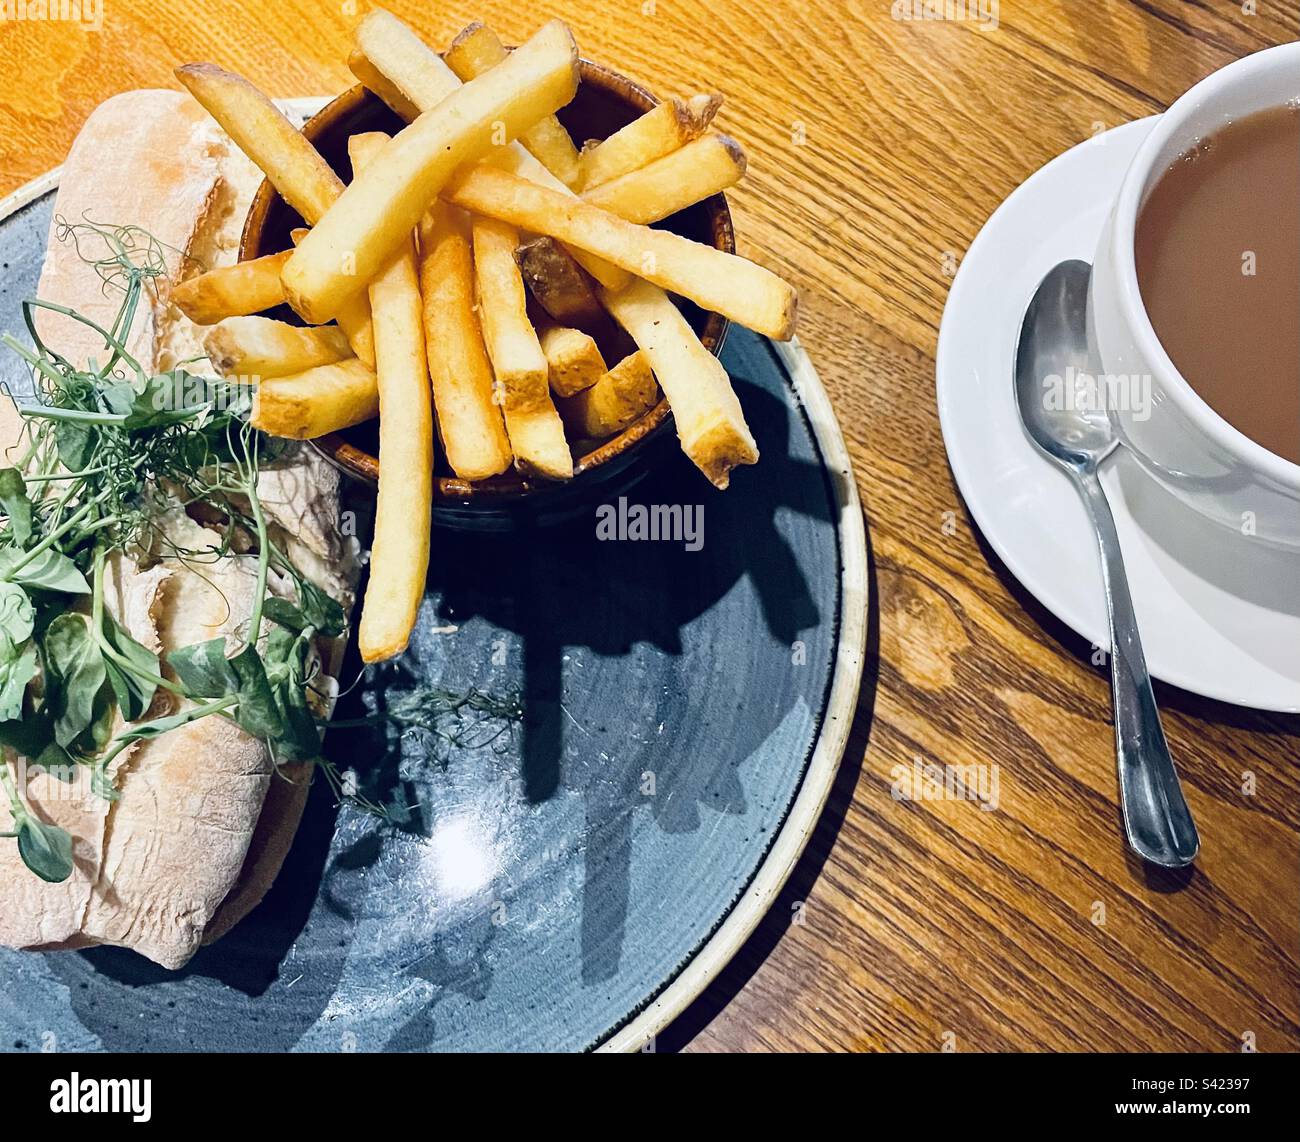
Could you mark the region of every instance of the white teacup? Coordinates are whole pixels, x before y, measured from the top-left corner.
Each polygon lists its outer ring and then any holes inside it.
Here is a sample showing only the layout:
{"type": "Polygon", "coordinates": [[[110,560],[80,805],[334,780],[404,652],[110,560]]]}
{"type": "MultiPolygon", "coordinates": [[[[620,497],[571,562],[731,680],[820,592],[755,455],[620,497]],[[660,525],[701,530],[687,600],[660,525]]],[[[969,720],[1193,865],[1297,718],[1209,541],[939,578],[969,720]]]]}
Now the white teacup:
{"type": "Polygon", "coordinates": [[[1276,455],[1229,424],[1200,397],[1178,371],[1158,339],[1141,298],[1135,263],[1135,226],[1145,198],[1173,160],[1228,123],[1256,111],[1281,106],[1300,97],[1300,43],[1291,43],[1252,54],[1221,69],[1192,87],[1163,114],[1132,159],[1094,257],[1088,311],[1090,348],[1101,373],[1108,377],[1149,378],[1148,400],[1113,403],[1108,411],[1117,431],[1147,472],[1196,510],[1237,532],[1300,553],[1300,466],[1276,455]]]}

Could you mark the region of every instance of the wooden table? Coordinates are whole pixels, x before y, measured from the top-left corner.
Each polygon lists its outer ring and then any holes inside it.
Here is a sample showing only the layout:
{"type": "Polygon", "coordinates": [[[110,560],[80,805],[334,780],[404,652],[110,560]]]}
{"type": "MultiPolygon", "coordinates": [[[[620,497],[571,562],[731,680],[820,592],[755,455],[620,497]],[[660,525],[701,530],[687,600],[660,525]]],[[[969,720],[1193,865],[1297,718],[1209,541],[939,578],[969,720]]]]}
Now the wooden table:
{"type": "MultiPolygon", "coordinates": [[[[1255,16],[1233,3],[1008,0],[994,30],[969,22],[898,22],[887,0],[594,0],[436,4],[392,0],[392,8],[439,44],[476,16],[516,41],[545,16],[569,20],[586,55],[611,62],[664,94],[718,88],[728,96],[719,123],[748,149],[751,174],[732,199],[742,248],[802,287],[802,338],[824,378],[852,450],[874,554],[872,653],[850,751],[829,809],[790,886],[738,960],[657,1045],[704,1050],[1240,1050],[1245,1036],[1266,1052],[1299,1048],[1300,719],[1254,714],[1161,688],[1165,722],[1206,846],[1191,877],[1151,875],[1128,859],[1119,838],[1107,677],[1088,662],[1088,648],[1026,596],[989,552],[966,514],[946,463],[934,401],[934,353],[939,322],[954,267],[995,205],[1042,163],[1099,130],[1159,111],[1196,80],[1235,57],[1300,36],[1294,3],[1259,0],[1255,16]],[[890,798],[891,769],[914,761],[998,764],[1001,808],[995,813],[954,801],[899,802],[890,798]]],[[[133,86],[172,86],[171,63],[206,58],[238,68],[271,93],[303,96],[343,87],[354,3],[107,0],[102,32],[49,23],[0,23],[0,195],[58,163],[81,122],[100,99],[133,86]]]]}

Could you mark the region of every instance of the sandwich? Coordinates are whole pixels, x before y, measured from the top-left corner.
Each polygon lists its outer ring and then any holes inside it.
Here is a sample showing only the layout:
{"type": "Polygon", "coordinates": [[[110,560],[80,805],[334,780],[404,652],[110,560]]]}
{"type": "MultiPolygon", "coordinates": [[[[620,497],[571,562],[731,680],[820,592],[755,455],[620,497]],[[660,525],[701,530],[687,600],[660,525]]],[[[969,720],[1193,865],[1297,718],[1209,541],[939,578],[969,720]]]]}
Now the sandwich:
{"type": "MultiPolygon", "coordinates": [[[[284,441],[270,454],[204,384],[203,335],[171,300],[177,283],[235,260],[239,231],[262,175],[193,99],[174,91],[134,91],[111,98],[88,118],[62,171],[34,320],[46,389],[38,401],[0,399],[0,448],[8,521],[0,524],[0,652],[0,746],[3,750],[0,832],[15,840],[0,841],[0,945],[39,951],[122,945],[174,970],[242,919],[264,897],[288,851],[302,814],[313,768],[312,745],[330,711],[358,576],[356,545],[340,528],[338,473],[306,444],[284,441]],[[133,488],[107,487],[87,476],[57,517],[47,490],[71,479],[81,431],[104,445],[115,433],[156,451],[133,488]],[[128,504],[130,527],[101,515],[103,530],[66,555],[65,578],[41,581],[32,570],[45,560],[29,531],[110,495],[128,504]],[[34,477],[33,429],[41,424],[57,452],[56,469],[34,477]],[[62,410],[89,375],[100,414],[62,410]],[[161,399],[189,385],[200,395],[161,399]]],[[[120,447],[97,467],[121,463],[120,447]]]]}

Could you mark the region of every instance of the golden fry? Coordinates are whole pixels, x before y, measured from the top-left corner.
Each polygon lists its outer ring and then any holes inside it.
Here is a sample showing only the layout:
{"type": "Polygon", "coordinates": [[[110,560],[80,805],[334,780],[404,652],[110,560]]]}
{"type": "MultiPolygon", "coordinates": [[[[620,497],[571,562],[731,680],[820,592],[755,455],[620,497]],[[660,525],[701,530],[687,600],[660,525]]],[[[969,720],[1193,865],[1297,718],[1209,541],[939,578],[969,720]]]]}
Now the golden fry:
{"type": "Polygon", "coordinates": [[[234,316],[223,321],[208,332],[204,341],[204,348],[213,367],[225,377],[272,377],[289,375],[322,365],[343,360],[353,355],[345,335],[338,327],[299,327],[264,317],[250,316],[234,316]]]}
{"type": "Polygon", "coordinates": [[[258,384],[250,420],[253,426],[271,435],[299,439],[313,439],[366,421],[379,415],[379,403],[376,373],[356,357],[332,364],[319,366],[297,374],[267,379],[258,384]]]}
{"type": "Polygon", "coordinates": [[[486,347],[492,364],[507,431],[519,469],[560,480],[573,477],[572,456],[548,387],[548,366],[536,334],[527,316],[524,286],[514,256],[519,234],[512,226],[492,219],[474,218],[471,226],[479,312],[486,347]]]}
{"type": "Polygon", "coordinates": [[[722,102],[720,94],[699,94],[686,100],[672,99],[661,103],[602,142],[588,143],[581,152],[579,190],[585,191],[642,167],[686,144],[706,131],[722,102]]]}
{"type": "Polygon", "coordinates": [[[285,299],[279,275],[291,252],[283,252],[215,269],[177,283],[171,290],[170,300],[194,323],[200,325],[213,325],[229,317],[259,313],[283,303],[285,299]]]}
{"type": "Polygon", "coordinates": [[[758,450],[730,381],[720,361],[705,349],[672,300],[662,290],[646,281],[638,281],[616,294],[604,291],[601,296],[609,312],[631,335],[648,360],[672,410],[683,451],[718,488],[727,488],[732,467],[757,462],[758,450]]]}
{"type": "Polygon", "coordinates": [[[624,358],[591,387],[571,397],[557,401],[557,408],[570,434],[578,438],[603,439],[622,431],[655,406],[659,398],[659,388],[646,355],[639,350],[624,358]]]}
{"type": "Polygon", "coordinates": [[[498,219],[524,230],[552,236],[569,245],[592,252],[653,283],[776,340],[789,340],[794,334],[798,296],[793,288],[772,272],[742,258],[662,230],[625,222],[608,212],[503,171],[481,165],[457,176],[445,189],[444,198],[474,213],[498,219]]]}
{"type": "Polygon", "coordinates": [[[306,138],[262,92],[240,76],[207,63],[194,63],[175,69],[176,76],[243,151],[262,170],[288,204],[310,225],[316,224],[343,190],[343,183],[306,138]]]}
{"type": "Polygon", "coordinates": [[[342,329],[357,357],[373,368],[375,361],[374,336],[368,295],[363,291],[346,301],[340,308],[335,320],[340,329],[342,329]]]}
{"type": "Polygon", "coordinates": [[[430,48],[403,22],[384,9],[375,7],[359,24],[356,30],[356,52],[419,112],[430,111],[461,86],[460,81],[439,55],[430,48]]]}
{"type": "MultiPolygon", "coordinates": [[[[369,576],[358,627],[358,647],[363,660],[369,663],[393,657],[407,647],[423,595],[429,555],[434,454],[431,398],[423,329],[423,315],[412,234],[370,282],[369,292],[374,330],[380,412],[379,441],[379,477],[369,576]]],[[[389,140],[382,132],[353,136],[349,141],[350,156],[359,178],[378,160],[389,140]]]]}
{"type": "Polygon", "coordinates": [[[348,65],[356,79],[389,106],[398,116],[409,123],[419,116],[419,108],[400,88],[385,77],[370,61],[362,51],[355,49],[349,54],[348,65]]]}
{"type": "Polygon", "coordinates": [[[467,218],[455,208],[438,201],[422,223],[420,234],[420,271],[427,356],[439,435],[449,464],[458,476],[472,480],[498,475],[510,467],[512,454],[500,408],[493,401],[493,375],[475,308],[474,266],[467,218]]]}
{"type": "MultiPolygon", "coordinates": [[[[519,137],[523,146],[563,183],[571,188],[576,184],[579,174],[579,155],[568,133],[555,116],[551,115],[540,120],[519,137]]],[[[476,22],[466,27],[453,41],[446,54],[446,62],[461,81],[468,81],[504,61],[509,53],[496,34],[482,23],[476,22]]]]}
{"type": "MultiPolygon", "coordinates": [[[[357,30],[358,51],[364,54],[368,64],[421,112],[432,110],[462,84],[444,61],[404,23],[383,9],[375,9],[363,19],[357,30]]],[[[571,194],[570,188],[516,141],[485,156],[482,161],[556,190],[571,194]]],[[[630,280],[631,274],[600,259],[575,250],[574,255],[587,272],[608,288],[620,288],[630,280]]]]}
{"type": "Polygon", "coordinates": [[[311,321],[334,318],[343,302],[374,277],[394,250],[401,246],[455,169],[488,153],[500,131],[509,139],[569,101],[577,89],[577,50],[567,26],[552,20],[497,68],[456,90],[387,143],[368,167],[361,171],[293,253],[282,273],[287,298],[297,311],[311,321]]]}
{"type": "Polygon", "coordinates": [[[606,182],[582,195],[584,200],[629,222],[647,224],[659,221],[737,183],[745,172],[746,162],[743,152],[735,141],[721,134],[707,134],[645,166],[606,182]]]}
{"type": "Polygon", "coordinates": [[[557,396],[570,396],[594,385],[606,372],[607,368],[598,346],[592,337],[578,329],[559,326],[550,326],[541,331],[539,340],[548,365],[550,387],[557,396]]]}

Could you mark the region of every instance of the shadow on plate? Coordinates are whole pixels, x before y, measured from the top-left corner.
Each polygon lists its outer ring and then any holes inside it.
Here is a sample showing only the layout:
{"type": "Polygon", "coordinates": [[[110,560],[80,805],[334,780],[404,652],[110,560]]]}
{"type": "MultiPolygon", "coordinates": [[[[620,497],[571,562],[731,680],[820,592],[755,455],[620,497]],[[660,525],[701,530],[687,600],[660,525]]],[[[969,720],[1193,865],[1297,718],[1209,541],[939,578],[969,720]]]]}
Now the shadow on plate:
{"type": "MultiPolygon", "coordinates": [[[[611,542],[597,537],[594,516],[558,528],[501,536],[435,531],[427,598],[413,650],[402,662],[372,671],[339,703],[338,720],[366,714],[390,685],[405,686],[425,668],[446,686],[492,685],[491,657],[499,645],[516,654],[524,717],[516,745],[500,763],[515,767],[524,805],[542,806],[561,793],[582,803],[574,835],[562,839],[583,870],[580,896],[581,978],[585,988],[618,974],[626,939],[644,940],[648,932],[627,932],[634,812],[643,767],[634,750],[606,757],[585,736],[608,733],[617,742],[623,711],[665,713],[654,749],[659,792],[648,809],[662,835],[698,830],[703,811],[746,814],[749,804],[737,770],[772,730],[772,696],[790,700],[789,648],[804,638],[833,649],[836,591],[829,576],[805,574],[810,557],[834,559],[834,511],[826,471],[812,461],[795,409],[749,377],[743,352],[732,371],[764,457],[757,468],[739,471],[728,493],[715,492],[666,437],[658,466],[627,496],[629,503],[679,505],[702,510],[702,549],[688,551],[682,543],[611,542]],[[569,675],[570,697],[564,700],[565,659],[583,650],[596,660],[625,659],[619,692],[589,694],[569,675]],[[740,707],[714,708],[715,679],[731,665],[756,672],[737,681],[745,695],[740,707]],[[749,626],[706,618],[742,584],[755,601],[749,626]],[[677,676],[675,662],[698,661],[703,636],[714,677],[677,676]],[[678,737],[683,712],[704,707],[707,723],[690,738],[678,737]],[[726,745],[715,758],[698,746],[709,739],[726,745]],[[640,685],[665,680],[664,693],[641,694],[640,685]],[[657,674],[641,678],[645,647],[657,674]],[[449,643],[439,625],[460,631],[449,643]],[[683,659],[684,629],[692,643],[683,659]]],[[[286,866],[264,903],[218,944],[201,952],[182,973],[167,972],[122,949],[93,949],[73,958],[83,964],[64,977],[79,1020],[111,1045],[122,1041],[118,1024],[142,1006],[164,1021],[163,998],[202,1022],[192,1043],[163,1027],[148,1044],[285,1049],[320,1016],[339,982],[351,940],[354,904],[343,883],[381,861],[386,825],[330,854],[339,816],[327,787],[318,780],[286,866]],[[99,974],[123,986],[104,1003],[86,990],[86,976],[99,974]],[[206,1026],[213,1020],[259,1020],[275,1026],[253,1031],[206,1026]],[[275,1012],[253,1002],[273,988],[275,1012]],[[197,986],[204,979],[218,981],[232,992],[197,986]],[[207,1014],[216,994],[221,1012],[207,1014]]],[[[480,995],[492,982],[487,954],[494,933],[487,923],[475,951],[449,953],[440,939],[403,948],[394,968],[438,985],[441,992],[480,995]]],[[[410,776],[395,760],[392,728],[337,730],[327,736],[326,752],[346,766],[362,758],[395,793],[410,776]]],[[[852,793],[852,774],[842,771],[804,863],[780,900],[801,898],[828,851],[852,793]]],[[[438,1038],[427,1011],[392,1034],[391,1048],[420,1049],[438,1038]]],[[[416,789],[400,793],[415,808],[406,829],[427,837],[435,823],[422,810],[416,789]]],[[[872,703],[860,701],[850,752],[860,760],[872,703]]],[[[776,942],[767,922],[746,951],[751,961],[765,937],[776,942]]],[[[811,695],[812,717],[819,720],[823,695],[811,695]]],[[[789,757],[792,774],[806,765],[806,757],[789,757]]],[[[782,903],[771,918],[782,924],[789,911],[782,903]]],[[[354,651],[343,678],[360,670],[354,651]]],[[[742,613],[730,603],[719,608],[723,615],[742,613]]]]}
{"type": "MultiPolygon", "coordinates": [[[[583,984],[610,979],[618,970],[627,923],[633,813],[643,769],[635,751],[611,757],[592,749],[573,749],[588,719],[574,716],[563,700],[565,659],[583,649],[605,658],[629,657],[640,643],[671,659],[682,654],[682,629],[715,607],[742,579],[750,581],[760,604],[763,630],[710,628],[715,660],[742,662],[755,636],[789,648],[803,633],[833,619],[815,601],[797,553],[776,523],[784,512],[834,528],[824,469],[790,455],[791,408],[738,373],[734,378],[764,456],[758,468],[739,472],[729,492],[719,493],[680,455],[674,438],[664,441],[654,472],[626,496],[629,503],[680,506],[702,512],[702,548],[693,552],[680,543],[617,542],[597,537],[595,514],[563,526],[503,535],[436,532],[428,586],[439,622],[465,630],[477,619],[517,640],[522,656],[523,723],[519,759],[522,793],[528,804],[544,804],[562,790],[583,798],[585,822],[573,848],[583,854],[585,874],[581,912],[583,984]]],[[[671,724],[656,754],[657,795],[648,802],[661,831],[688,832],[698,828],[701,810],[744,812],[745,798],[736,770],[772,729],[766,719],[738,714],[715,730],[727,736],[721,769],[688,748],[674,748],[671,724]]],[[[424,961],[423,977],[449,986],[466,978],[467,966],[434,947],[424,961]]],[[[617,731],[620,716],[640,701],[640,694],[607,694],[596,732],[617,731]]],[[[661,696],[663,704],[680,712],[699,696],[687,691],[661,696]]],[[[427,836],[433,823],[426,819],[419,828],[427,836]]],[[[707,692],[708,678],[691,681],[707,692]]],[[[352,742],[350,755],[368,748],[352,742]]],[[[753,699],[761,701],[761,677],[753,699]]]]}
{"type": "Polygon", "coordinates": [[[853,799],[869,743],[880,666],[879,657],[880,620],[875,561],[870,544],[870,532],[867,528],[869,601],[864,674],[845,749],[826,806],[794,870],[762,920],[731,961],[697,999],[655,1039],[655,1052],[679,1052],[704,1030],[742,990],[789,929],[796,907],[807,900],[835,843],[853,799]]]}

